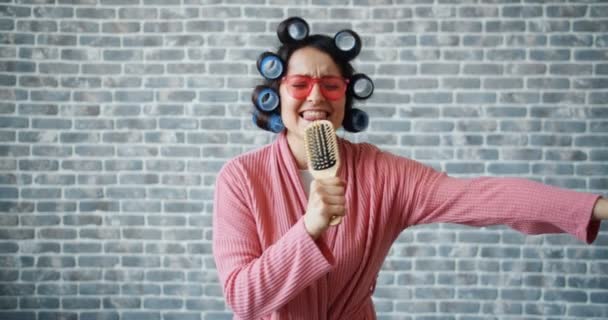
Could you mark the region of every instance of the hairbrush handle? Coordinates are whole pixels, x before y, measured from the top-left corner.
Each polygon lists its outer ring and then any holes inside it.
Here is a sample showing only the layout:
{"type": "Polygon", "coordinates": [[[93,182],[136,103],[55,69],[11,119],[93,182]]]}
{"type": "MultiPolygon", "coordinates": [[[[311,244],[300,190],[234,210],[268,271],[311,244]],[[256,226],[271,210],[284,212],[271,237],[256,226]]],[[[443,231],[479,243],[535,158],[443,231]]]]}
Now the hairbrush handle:
{"type": "MultiPolygon", "coordinates": [[[[308,168],[312,175],[316,179],[320,179],[336,177],[338,169],[340,165],[340,159],[336,135],[331,122],[324,120],[319,120],[311,123],[305,130],[304,140],[308,164],[308,168]]],[[[330,221],[329,225],[334,226],[341,223],[343,217],[335,216],[330,221]]]]}

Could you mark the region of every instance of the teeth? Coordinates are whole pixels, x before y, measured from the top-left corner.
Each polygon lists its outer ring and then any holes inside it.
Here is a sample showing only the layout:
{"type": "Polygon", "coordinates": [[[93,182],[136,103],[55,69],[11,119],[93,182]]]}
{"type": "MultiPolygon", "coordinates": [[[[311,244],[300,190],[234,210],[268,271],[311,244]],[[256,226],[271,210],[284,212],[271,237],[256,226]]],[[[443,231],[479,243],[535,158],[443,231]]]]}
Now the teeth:
{"type": "Polygon", "coordinates": [[[306,120],[310,121],[323,120],[327,119],[328,115],[328,113],[327,112],[319,111],[306,111],[302,113],[302,117],[306,120]]]}

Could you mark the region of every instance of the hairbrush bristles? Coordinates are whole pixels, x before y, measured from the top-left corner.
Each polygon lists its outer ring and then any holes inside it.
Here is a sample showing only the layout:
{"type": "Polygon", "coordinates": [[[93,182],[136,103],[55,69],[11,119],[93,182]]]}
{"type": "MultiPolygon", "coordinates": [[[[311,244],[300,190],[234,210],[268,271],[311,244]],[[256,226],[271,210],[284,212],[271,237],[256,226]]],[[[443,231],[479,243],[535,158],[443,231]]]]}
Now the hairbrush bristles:
{"type": "MultiPolygon", "coordinates": [[[[340,160],[336,135],[331,122],[324,120],[319,120],[311,123],[305,130],[305,134],[304,138],[309,170],[315,179],[320,179],[334,177],[336,176],[340,164],[340,160]]],[[[341,217],[334,217],[330,223],[332,226],[341,223],[341,217]]]]}
{"type": "Polygon", "coordinates": [[[335,139],[331,139],[334,134],[333,129],[329,126],[323,123],[312,124],[311,129],[307,131],[310,136],[308,137],[308,141],[310,141],[311,151],[309,155],[309,160],[311,165],[311,169],[316,171],[323,170],[333,167],[337,163],[336,154],[337,147],[335,139]]]}

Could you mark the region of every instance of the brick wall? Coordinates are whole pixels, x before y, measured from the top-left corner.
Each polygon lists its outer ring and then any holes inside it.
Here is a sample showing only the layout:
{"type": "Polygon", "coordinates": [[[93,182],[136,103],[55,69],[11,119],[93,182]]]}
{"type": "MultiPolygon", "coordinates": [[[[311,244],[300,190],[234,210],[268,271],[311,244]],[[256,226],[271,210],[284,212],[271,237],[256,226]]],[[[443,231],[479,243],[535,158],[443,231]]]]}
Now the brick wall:
{"type": "MultiPolygon", "coordinates": [[[[279,44],[274,33],[278,21],[297,14],[308,20],[314,32],[332,34],[342,28],[353,28],[363,37],[364,49],[356,61],[357,70],[373,77],[377,88],[373,98],[359,105],[371,115],[371,129],[362,134],[341,134],[354,141],[370,141],[387,150],[422,161],[456,176],[520,176],[567,188],[608,195],[608,3],[601,1],[475,0],[466,1],[432,0],[291,0],[3,0],[0,9],[0,319],[181,319],[230,319],[232,315],[223,300],[211,253],[211,219],[214,178],[222,164],[233,156],[272,141],[273,136],[254,129],[248,114],[251,89],[261,79],[254,67],[258,54],[279,44]]],[[[595,245],[588,246],[564,235],[526,237],[502,227],[476,228],[453,225],[434,225],[407,229],[394,245],[384,265],[374,297],[379,319],[555,319],[608,318],[608,227],[606,223],[595,245]]]]}

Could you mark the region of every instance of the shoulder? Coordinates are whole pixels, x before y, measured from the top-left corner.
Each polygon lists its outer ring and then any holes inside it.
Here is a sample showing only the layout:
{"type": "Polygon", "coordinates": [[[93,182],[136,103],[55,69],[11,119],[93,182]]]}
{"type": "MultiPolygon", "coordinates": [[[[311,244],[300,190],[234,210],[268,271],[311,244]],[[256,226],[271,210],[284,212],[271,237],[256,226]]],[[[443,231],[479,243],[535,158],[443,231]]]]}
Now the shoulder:
{"type": "Polygon", "coordinates": [[[366,165],[372,163],[376,165],[381,165],[394,164],[402,162],[414,161],[410,159],[403,157],[381,149],[375,145],[366,142],[356,143],[344,140],[344,144],[347,155],[353,158],[357,164],[366,165]]]}

